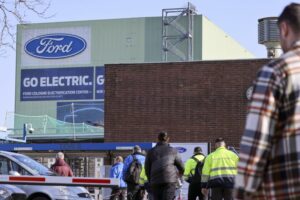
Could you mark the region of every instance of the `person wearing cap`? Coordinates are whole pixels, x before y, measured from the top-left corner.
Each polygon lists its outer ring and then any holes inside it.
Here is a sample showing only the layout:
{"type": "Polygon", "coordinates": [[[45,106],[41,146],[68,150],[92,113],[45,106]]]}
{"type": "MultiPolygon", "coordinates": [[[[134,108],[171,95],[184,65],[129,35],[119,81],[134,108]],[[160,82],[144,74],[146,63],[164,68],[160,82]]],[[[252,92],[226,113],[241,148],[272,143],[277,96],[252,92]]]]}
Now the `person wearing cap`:
{"type": "Polygon", "coordinates": [[[300,5],[298,0],[297,3],[291,3],[285,7],[279,16],[277,22],[280,41],[283,53],[280,57],[271,61],[260,69],[254,82],[254,88],[251,99],[248,106],[247,118],[243,136],[241,140],[239,153],[240,159],[238,166],[238,173],[235,180],[236,199],[259,199],[282,200],[296,200],[300,199],[300,138],[300,32],[300,5]]]}
{"type": "Polygon", "coordinates": [[[195,169],[199,161],[200,162],[204,162],[205,157],[202,151],[201,147],[195,147],[194,150],[193,156],[189,159],[187,160],[185,164],[184,178],[188,183],[189,181],[188,198],[190,200],[196,200],[197,196],[199,200],[201,200],[203,199],[203,195],[201,191],[201,177],[199,177],[199,180],[194,180],[193,176],[195,175],[195,169]]]}
{"type": "Polygon", "coordinates": [[[175,192],[178,179],[178,175],[182,176],[184,172],[184,166],[182,162],[181,158],[177,150],[168,144],[169,138],[167,132],[160,132],[158,135],[158,141],[155,147],[149,150],[146,157],[145,166],[145,171],[149,181],[151,189],[152,196],[154,200],[173,200],[175,197],[175,192]]]}
{"type": "Polygon", "coordinates": [[[123,179],[123,177],[122,173],[124,164],[123,163],[123,159],[121,156],[117,156],[114,161],[114,163],[110,171],[110,178],[115,178],[119,179],[120,183],[118,187],[116,187],[112,188],[112,190],[110,200],[126,200],[127,198],[127,185],[123,179]]]}
{"type": "Polygon", "coordinates": [[[56,155],[56,159],[55,163],[51,166],[51,170],[58,174],[58,175],[63,176],[73,176],[73,174],[72,170],[69,165],[65,162],[64,158],[64,154],[62,152],[58,152],[56,155]]]}
{"type": "MultiPolygon", "coordinates": [[[[133,153],[126,157],[124,161],[123,172],[123,176],[124,178],[127,171],[134,159],[137,159],[141,164],[144,168],[145,160],[145,156],[142,152],[142,150],[140,146],[136,145],[133,149],[133,153]]],[[[142,186],[139,184],[127,183],[127,199],[130,200],[137,200],[141,199],[144,192],[140,190],[143,190],[142,186]]]]}
{"type": "Polygon", "coordinates": [[[227,149],[226,148],[226,144],[223,138],[217,138],[215,141],[215,146],[216,150],[209,154],[205,159],[204,165],[202,171],[201,184],[202,182],[202,193],[207,196],[208,194],[208,189],[211,189],[211,200],[233,200],[233,195],[234,179],[237,173],[237,165],[239,158],[235,153],[227,149]]]}

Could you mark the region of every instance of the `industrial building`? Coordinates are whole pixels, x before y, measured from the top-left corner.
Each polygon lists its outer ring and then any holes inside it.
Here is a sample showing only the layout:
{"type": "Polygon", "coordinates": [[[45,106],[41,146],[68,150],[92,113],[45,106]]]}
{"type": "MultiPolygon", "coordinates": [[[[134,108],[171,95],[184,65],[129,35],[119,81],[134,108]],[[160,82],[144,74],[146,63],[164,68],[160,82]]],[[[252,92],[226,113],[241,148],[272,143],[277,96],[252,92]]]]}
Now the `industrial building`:
{"type": "Polygon", "coordinates": [[[246,94],[259,67],[268,60],[255,60],[253,55],[203,15],[197,15],[190,4],[188,8],[176,9],[164,9],[160,17],[152,17],[64,22],[19,25],[17,33],[15,113],[7,114],[6,125],[15,137],[21,137],[24,124],[32,130],[27,137],[27,144],[8,143],[1,146],[2,150],[22,152],[49,166],[54,160],[54,152],[64,151],[67,159],[77,176],[99,177],[102,165],[111,163],[111,158],[117,154],[126,155],[134,144],[140,144],[144,150],[151,148],[156,139],[157,132],[164,129],[170,133],[172,142],[209,144],[215,137],[224,136],[232,146],[237,147],[242,130],[246,110],[247,98],[246,94]]]}
{"type": "MultiPolygon", "coordinates": [[[[144,150],[150,149],[156,141],[157,131],[165,130],[170,134],[172,145],[179,147],[183,145],[188,149],[183,157],[189,155],[192,148],[196,145],[201,145],[205,153],[210,152],[210,145],[216,137],[224,137],[228,145],[238,148],[245,121],[247,103],[251,95],[252,83],[258,70],[269,59],[254,59],[253,55],[206,17],[196,14],[194,6],[189,3],[187,8],[163,9],[162,16],[154,17],[63,22],[17,25],[15,113],[7,113],[5,124],[14,138],[22,137],[23,128],[28,129],[27,143],[3,143],[0,150],[23,152],[49,167],[54,161],[55,152],[63,151],[76,176],[95,177],[105,176],[106,165],[110,165],[115,155],[127,156],[135,144],[139,144],[144,150]]],[[[273,19],[268,20],[261,19],[259,43],[267,45],[268,55],[279,55],[277,42],[262,34],[269,33],[263,29],[270,27],[269,23],[275,24],[273,19]]]]}
{"type": "Polygon", "coordinates": [[[13,126],[16,134],[21,134],[23,124],[26,123],[33,127],[35,131],[27,139],[38,141],[49,139],[54,140],[94,140],[102,141],[105,137],[105,104],[106,98],[103,91],[111,89],[104,86],[104,68],[105,64],[128,63],[151,63],[189,61],[238,59],[253,58],[253,55],[205,17],[194,13],[193,8],[186,8],[182,10],[175,10],[180,13],[173,16],[169,14],[176,12],[172,9],[163,9],[163,17],[155,17],[67,22],[36,24],[24,24],[18,26],[17,40],[15,114],[7,117],[7,124],[14,122],[13,126]]]}

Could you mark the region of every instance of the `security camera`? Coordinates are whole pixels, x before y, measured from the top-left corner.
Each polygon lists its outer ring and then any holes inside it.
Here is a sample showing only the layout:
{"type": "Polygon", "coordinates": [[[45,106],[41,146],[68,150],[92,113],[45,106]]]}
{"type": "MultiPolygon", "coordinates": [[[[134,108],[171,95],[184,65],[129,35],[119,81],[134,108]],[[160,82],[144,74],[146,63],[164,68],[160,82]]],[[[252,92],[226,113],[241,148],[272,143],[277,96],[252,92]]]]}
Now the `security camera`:
{"type": "Polygon", "coordinates": [[[34,128],[30,127],[28,130],[28,131],[31,135],[34,131],[34,128]]]}
{"type": "Polygon", "coordinates": [[[31,123],[28,123],[24,124],[24,127],[28,133],[32,134],[34,131],[34,129],[31,123]]]}

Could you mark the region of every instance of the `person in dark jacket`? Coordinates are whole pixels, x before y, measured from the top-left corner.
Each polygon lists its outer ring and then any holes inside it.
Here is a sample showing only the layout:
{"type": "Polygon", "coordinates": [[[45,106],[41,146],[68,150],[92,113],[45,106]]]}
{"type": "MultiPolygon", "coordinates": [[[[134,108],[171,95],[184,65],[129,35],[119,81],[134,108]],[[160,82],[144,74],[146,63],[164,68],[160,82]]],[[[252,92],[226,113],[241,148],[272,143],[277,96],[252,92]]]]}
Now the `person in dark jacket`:
{"type": "Polygon", "coordinates": [[[70,167],[64,160],[64,154],[62,152],[58,152],[56,155],[56,162],[51,166],[51,170],[52,170],[58,174],[58,175],[63,176],[73,176],[73,173],[70,167]]]}
{"type": "Polygon", "coordinates": [[[175,196],[176,184],[178,180],[178,173],[181,177],[184,172],[184,165],[179,154],[175,148],[170,147],[168,143],[169,139],[167,132],[160,132],[158,135],[158,142],[154,148],[150,149],[146,157],[145,166],[145,171],[151,186],[153,199],[156,200],[173,200],[175,196]]]}

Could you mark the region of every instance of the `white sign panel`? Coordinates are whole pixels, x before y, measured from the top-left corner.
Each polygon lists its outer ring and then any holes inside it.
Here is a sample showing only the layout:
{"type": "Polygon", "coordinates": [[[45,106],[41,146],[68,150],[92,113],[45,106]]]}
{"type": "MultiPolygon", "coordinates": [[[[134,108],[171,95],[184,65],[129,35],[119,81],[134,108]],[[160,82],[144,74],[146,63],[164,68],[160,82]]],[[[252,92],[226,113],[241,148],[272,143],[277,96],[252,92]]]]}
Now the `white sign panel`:
{"type": "Polygon", "coordinates": [[[177,149],[180,154],[181,157],[183,162],[185,163],[192,155],[193,157],[194,148],[197,147],[201,147],[202,149],[203,154],[206,155],[208,154],[208,143],[170,143],[171,146],[177,149]]]}
{"type": "Polygon", "coordinates": [[[23,29],[22,34],[21,66],[23,68],[34,66],[55,66],[81,64],[90,64],[91,60],[91,31],[90,27],[68,27],[66,28],[36,29],[23,29]]]}

